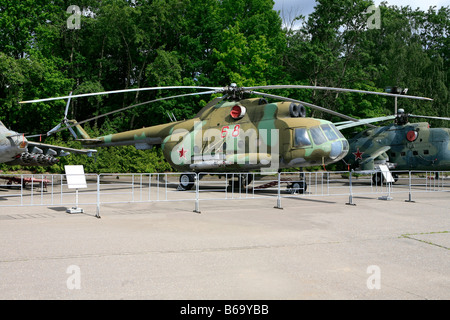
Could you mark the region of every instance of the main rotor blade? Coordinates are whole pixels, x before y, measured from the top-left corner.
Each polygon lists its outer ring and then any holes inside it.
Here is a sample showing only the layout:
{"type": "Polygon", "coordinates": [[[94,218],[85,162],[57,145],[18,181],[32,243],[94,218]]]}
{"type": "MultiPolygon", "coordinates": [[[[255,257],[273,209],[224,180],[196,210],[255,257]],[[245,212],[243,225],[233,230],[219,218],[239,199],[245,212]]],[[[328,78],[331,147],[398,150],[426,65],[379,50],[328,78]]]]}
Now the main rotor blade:
{"type": "Polygon", "coordinates": [[[111,94],[120,93],[130,92],[145,91],[153,90],[174,89],[199,89],[218,90],[220,91],[224,89],[220,87],[214,87],[192,86],[169,86],[165,87],[154,87],[140,88],[126,89],[110,91],[91,93],[82,94],[65,96],[41,99],[25,101],[18,102],[22,104],[28,103],[32,103],[48,101],[66,99],[70,98],[85,97],[99,95],[111,94]]]}
{"type": "Polygon", "coordinates": [[[215,91],[209,91],[207,92],[201,92],[185,94],[173,96],[168,97],[160,98],[153,100],[144,102],[129,106],[116,110],[110,112],[78,122],[75,123],[59,129],[55,131],[52,133],[56,133],[64,130],[69,129],[77,125],[78,125],[103,117],[119,112],[139,106],[152,103],[155,102],[166,100],[183,97],[196,95],[213,94],[217,92],[215,91]]]}
{"type": "Polygon", "coordinates": [[[296,85],[270,85],[266,86],[244,87],[243,86],[242,90],[248,90],[271,89],[307,89],[328,90],[332,91],[351,92],[356,93],[371,94],[384,96],[395,97],[415,99],[422,100],[433,101],[433,99],[424,97],[412,96],[406,95],[394,94],[382,92],[368,91],[352,89],[339,88],[327,87],[316,86],[296,85]]]}
{"type": "Polygon", "coordinates": [[[391,116],[377,117],[375,118],[361,119],[357,122],[351,121],[347,121],[343,122],[335,123],[334,124],[338,130],[341,130],[361,125],[367,125],[372,127],[376,127],[372,125],[370,125],[370,123],[386,121],[387,120],[392,120],[396,118],[396,116],[394,115],[389,115],[391,116]]]}
{"type": "Polygon", "coordinates": [[[423,118],[433,119],[440,120],[445,120],[450,121],[450,118],[444,117],[427,116],[423,116],[417,115],[408,114],[408,117],[423,118]]]}
{"type": "Polygon", "coordinates": [[[293,99],[275,95],[263,93],[252,91],[248,92],[250,93],[260,95],[270,98],[278,99],[287,101],[291,102],[300,103],[306,106],[334,115],[338,116],[345,119],[351,120],[356,122],[360,121],[360,120],[328,109],[309,103],[298,100],[293,99]]]}

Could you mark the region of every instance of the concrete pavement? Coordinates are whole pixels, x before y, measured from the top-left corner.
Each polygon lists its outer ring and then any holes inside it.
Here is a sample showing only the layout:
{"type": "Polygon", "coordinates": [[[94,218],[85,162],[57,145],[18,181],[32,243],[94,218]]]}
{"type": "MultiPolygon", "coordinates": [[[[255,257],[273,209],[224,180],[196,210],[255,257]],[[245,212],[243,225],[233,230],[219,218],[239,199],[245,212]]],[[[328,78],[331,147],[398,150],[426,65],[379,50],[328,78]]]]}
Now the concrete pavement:
{"type": "Polygon", "coordinates": [[[277,204],[274,198],[204,201],[200,203],[201,214],[193,212],[194,202],[162,202],[102,205],[101,219],[95,218],[95,207],[83,206],[85,214],[67,214],[64,207],[0,207],[0,299],[234,299],[238,300],[253,299],[297,300],[310,299],[393,299],[422,300],[427,299],[446,300],[450,298],[450,202],[447,192],[414,194],[414,203],[405,202],[403,197],[395,197],[390,201],[378,200],[377,196],[355,197],[355,206],[345,205],[346,197],[282,198],[282,210],[273,208],[277,204]]]}

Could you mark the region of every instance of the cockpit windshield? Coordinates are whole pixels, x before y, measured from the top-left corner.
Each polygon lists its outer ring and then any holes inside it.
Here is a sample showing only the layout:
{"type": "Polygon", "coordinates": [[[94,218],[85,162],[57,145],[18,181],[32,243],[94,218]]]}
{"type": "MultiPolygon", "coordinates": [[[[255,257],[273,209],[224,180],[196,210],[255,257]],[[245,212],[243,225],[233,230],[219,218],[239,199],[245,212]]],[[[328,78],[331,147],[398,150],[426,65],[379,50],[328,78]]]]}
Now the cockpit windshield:
{"type": "Polygon", "coordinates": [[[337,134],[329,124],[322,124],[321,127],[328,139],[329,140],[335,140],[339,138],[337,134]]]}
{"type": "Polygon", "coordinates": [[[327,140],[327,139],[323,133],[319,126],[315,126],[317,127],[311,127],[310,129],[311,135],[313,140],[316,145],[320,145],[328,141],[327,140]]]}
{"type": "Polygon", "coordinates": [[[305,128],[295,128],[294,134],[295,134],[294,146],[298,148],[302,147],[311,146],[313,140],[315,145],[320,145],[328,141],[332,141],[341,139],[345,139],[341,132],[332,124],[322,124],[322,125],[309,128],[309,130],[305,128]]]}

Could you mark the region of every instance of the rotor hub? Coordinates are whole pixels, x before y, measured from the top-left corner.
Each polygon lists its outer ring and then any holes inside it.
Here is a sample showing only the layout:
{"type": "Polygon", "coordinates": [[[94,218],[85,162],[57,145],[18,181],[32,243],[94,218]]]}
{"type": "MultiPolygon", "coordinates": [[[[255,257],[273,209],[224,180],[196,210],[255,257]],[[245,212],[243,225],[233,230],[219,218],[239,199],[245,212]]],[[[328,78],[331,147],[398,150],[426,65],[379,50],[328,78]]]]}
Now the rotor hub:
{"type": "Polygon", "coordinates": [[[246,92],[244,88],[242,87],[238,87],[236,83],[231,83],[230,85],[223,88],[223,92],[227,95],[228,99],[235,100],[237,100],[238,101],[243,99],[243,94],[246,92]]]}

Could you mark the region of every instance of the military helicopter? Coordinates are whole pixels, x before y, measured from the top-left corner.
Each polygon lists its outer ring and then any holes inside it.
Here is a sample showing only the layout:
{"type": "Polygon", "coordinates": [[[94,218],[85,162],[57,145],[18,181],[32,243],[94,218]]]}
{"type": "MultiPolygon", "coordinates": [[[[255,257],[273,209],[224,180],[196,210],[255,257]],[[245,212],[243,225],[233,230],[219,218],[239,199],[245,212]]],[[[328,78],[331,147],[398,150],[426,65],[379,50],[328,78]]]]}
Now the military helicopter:
{"type": "MultiPolygon", "coordinates": [[[[329,90],[386,95],[387,93],[348,89],[295,85],[280,85],[249,87],[238,87],[235,83],[225,87],[197,87],[193,86],[159,87],[128,89],[25,101],[20,103],[38,102],[96,95],[148,90],[193,89],[200,89],[209,91],[198,92],[161,98],[130,106],[79,122],[74,120],[66,121],[67,128],[76,127],[84,146],[97,147],[133,145],[138,149],[150,149],[155,145],[161,145],[165,158],[174,169],[183,172],[180,176],[180,189],[189,190],[194,184],[195,172],[247,172],[254,170],[273,172],[285,168],[300,168],[333,163],[343,159],[349,149],[348,141],[330,121],[306,117],[306,107],[323,111],[354,122],[359,120],[313,104],[289,98],[255,91],[261,89],[287,89],[292,88],[329,90]],[[193,119],[172,122],[135,130],[128,131],[95,138],[90,138],[80,125],[85,122],[120,111],[150,103],[186,96],[223,93],[222,97],[215,98],[199,111],[193,119]],[[245,93],[256,95],[261,98],[244,98],[245,93]],[[266,98],[278,99],[282,102],[269,103],[266,98]]],[[[246,177],[251,175],[241,175],[239,183],[244,186],[250,182],[246,177]]]]}
{"type": "Polygon", "coordinates": [[[7,129],[5,125],[0,120],[0,163],[5,163],[8,165],[35,166],[49,166],[58,163],[59,161],[58,157],[66,156],[72,153],[91,155],[98,151],[94,149],[89,150],[83,149],[76,149],[30,141],[23,134],[7,129]]]}
{"type": "MultiPolygon", "coordinates": [[[[58,157],[66,156],[71,153],[84,154],[90,156],[98,151],[95,149],[77,149],[53,145],[30,141],[26,138],[32,138],[42,135],[34,135],[26,136],[23,134],[7,129],[5,125],[0,121],[0,163],[5,163],[8,165],[35,166],[49,166],[58,163],[59,161],[58,157]]],[[[70,102],[70,98],[66,105],[63,123],[67,123],[67,114],[70,102]]],[[[48,132],[48,136],[60,128],[62,124],[60,124],[48,132]]]]}
{"type": "MultiPolygon", "coordinates": [[[[428,122],[409,123],[409,118],[424,118],[444,120],[450,120],[450,118],[426,116],[407,114],[402,108],[394,115],[363,120],[361,124],[390,120],[394,120],[393,124],[367,129],[349,139],[350,149],[343,161],[358,171],[371,170],[376,170],[379,165],[385,165],[390,169],[400,170],[450,171],[450,128],[431,128],[428,122]]],[[[342,124],[335,124],[340,130],[354,126],[356,124],[347,122],[342,124]]],[[[380,183],[384,177],[380,174],[376,174],[372,177],[375,183],[380,183]]],[[[394,172],[394,178],[398,178],[394,172]]]]}

